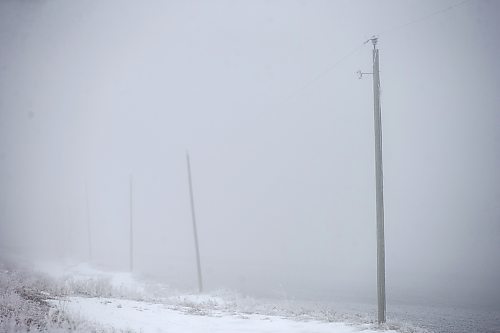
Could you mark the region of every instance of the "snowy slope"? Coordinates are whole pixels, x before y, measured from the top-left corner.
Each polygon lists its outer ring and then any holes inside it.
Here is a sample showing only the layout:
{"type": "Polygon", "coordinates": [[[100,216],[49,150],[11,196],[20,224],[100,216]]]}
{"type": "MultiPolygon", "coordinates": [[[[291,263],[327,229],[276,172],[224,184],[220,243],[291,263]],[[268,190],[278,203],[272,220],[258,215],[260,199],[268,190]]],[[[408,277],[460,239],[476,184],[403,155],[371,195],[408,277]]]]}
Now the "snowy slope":
{"type": "Polygon", "coordinates": [[[282,317],[253,314],[233,314],[222,312],[214,312],[207,314],[203,310],[197,311],[190,308],[173,307],[163,304],[108,298],[95,298],[71,297],[64,301],[51,301],[72,315],[77,316],[94,322],[109,329],[130,330],[147,333],[160,332],[222,333],[231,332],[280,332],[297,333],[301,332],[318,333],[346,333],[363,331],[367,333],[376,332],[365,326],[353,326],[342,323],[323,322],[314,320],[306,321],[300,321],[282,317]]]}
{"type": "MultiPolygon", "coordinates": [[[[363,331],[367,333],[381,331],[373,321],[372,316],[366,317],[360,314],[350,315],[336,312],[335,309],[317,305],[307,306],[303,303],[290,301],[284,302],[277,300],[260,300],[242,296],[237,293],[226,291],[218,291],[206,294],[193,294],[173,290],[164,284],[144,279],[127,272],[119,272],[101,271],[87,264],[77,264],[61,266],[56,264],[46,263],[37,265],[36,270],[51,276],[64,291],[62,297],[56,297],[49,301],[53,307],[76,321],[88,322],[96,327],[102,327],[112,332],[120,331],[147,332],[302,332],[320,332],[342,333],[363,331]]],[[[405,325],[385,325],[385,332],[425,332],[405,325]]]]}

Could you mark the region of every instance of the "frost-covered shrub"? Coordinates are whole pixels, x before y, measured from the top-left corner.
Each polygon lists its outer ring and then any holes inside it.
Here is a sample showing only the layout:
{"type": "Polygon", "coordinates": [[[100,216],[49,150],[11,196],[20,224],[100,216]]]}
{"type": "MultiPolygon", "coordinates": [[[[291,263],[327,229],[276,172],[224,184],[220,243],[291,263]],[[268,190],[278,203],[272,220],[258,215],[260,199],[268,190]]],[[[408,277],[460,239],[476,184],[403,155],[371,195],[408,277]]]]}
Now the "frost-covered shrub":
{"type": "Polygon", "coordinates": [[[0,333],[8,332],[17,333],[21,333],[28,332],[32,333],[41,332],[52,332],[56,333],[69,332],[79,333],[88,332],[104,332],[105,330],[97,328],[81,319],[67,316],[63,311],[54,308],[50,306],[47,300],[58,297],[64,294],[64,288],[59,285],[57,281],[51,279],[46,275],[34,272],[20,266],[17,266],[3,259],[0,263],[0,333]]]}
{"type": "Polygon", "coordinates": [[[3,266],[0,275],[0,321],[3,327],[10,327],[14,326],[25,327],[35,329],[43,329],[46,325],[46,316],[49,306],[44,300],[47,296],[40,293],[34,286],[34,280],[27,278],[27,275],[22,272],[6,269],[3,266]]]}
{"type": "Polygon", "coordinates": [[[91,297],[109,297],[113,296],[113,289],[109,279],[103,278],[76,279],[75,279],[70,278],[63,281],[65,295],[83,295],[91,297]]]}

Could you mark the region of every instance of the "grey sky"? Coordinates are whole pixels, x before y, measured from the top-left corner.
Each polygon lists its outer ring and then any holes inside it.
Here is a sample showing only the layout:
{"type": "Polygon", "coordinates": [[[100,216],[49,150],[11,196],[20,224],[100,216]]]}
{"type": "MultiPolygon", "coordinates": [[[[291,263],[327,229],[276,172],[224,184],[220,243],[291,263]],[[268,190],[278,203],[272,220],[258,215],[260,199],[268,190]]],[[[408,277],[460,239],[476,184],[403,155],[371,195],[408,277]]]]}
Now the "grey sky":
{"type": "Polygon", "coordinates": [[[375,298],[375,216],[372,78],[357,80],[356,70],[371,71],[371,46],[361,44],[376,33],[380,39],[386,218],[387,282],[388,301],[454,302],[465,297],[472,303],[500,305],[500,132],[499,1],[473,0],[405,27],[400,26],[458,2],[454,1],[145,1],[2,1],[0,5],[0,234],[2,247],[52,257],[86,258],[85,194],[83,184],[88,183],[95,263],[125,270],[127,262],[128,178],[132,172],[135,180],[136,261],[138,271],[161,276],[174,286],[194,288],[196,281],[185,159],[186,148],[191,154],[202,263],[208,288],[227,287],[265,295],[327,299],[340,297],[375,298]]]}

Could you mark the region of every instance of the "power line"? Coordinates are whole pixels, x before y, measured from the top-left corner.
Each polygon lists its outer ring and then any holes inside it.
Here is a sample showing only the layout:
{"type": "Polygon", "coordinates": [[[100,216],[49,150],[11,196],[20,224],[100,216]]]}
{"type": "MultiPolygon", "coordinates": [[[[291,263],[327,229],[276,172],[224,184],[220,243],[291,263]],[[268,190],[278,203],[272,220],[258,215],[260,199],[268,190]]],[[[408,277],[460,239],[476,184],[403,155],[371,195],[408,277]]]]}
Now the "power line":
{"type": "Polygon", "coordinates": [[[383,31],[378,34],[379,36],[385,34],[398,30],[402,30],[408,26],[422,22],[427,20],[428,19],[438,15],[442,14],[451,10],[455,8],[463,5],[466,3],[472,1],[470,0],[465,0],[461,1],[441,9],[437,10],[433,12],[418,18],[399,25],[394,26],[383,31]]]}
{"type": "Polygon", "coordinates": [[[303,90],[307,88],[311,85],[325,76],[332,71],[339,65],[347,59],[352,56],[360,50],[362,46],[363,46],[367,43],[365,42],[362,43],[358,45],[349,52],[339,59],[334,63],[331,65],[327,67],[320,73],[308,81],[299,88],[294,91],[294,92],[287,96],[286,100],[289,100],[300,93],[303,90]]]}
{"type": "MultiPolygon", "coordinates": [[[[360,50],[365,44],[372,39],[368,39],[354,48],[353,49],[331,65],[327,67],[314,77],[305,83],[300,87],[286,97],[285,100],[287,101],[291,99],[310,86],[331,72],[343,62],[347,59],[352,56],[360,50]]],[[[427,20],[435,16],[442,14],[455,8],[463,5],[472,0],[463,0],[453,4],[441,9],[435,11],[418,18],[399,25],[396,25],[381,32],[376,35],[377,36],[384,35],[392,32],[397,30],[401,30],[407,27],[427,20]]]]}

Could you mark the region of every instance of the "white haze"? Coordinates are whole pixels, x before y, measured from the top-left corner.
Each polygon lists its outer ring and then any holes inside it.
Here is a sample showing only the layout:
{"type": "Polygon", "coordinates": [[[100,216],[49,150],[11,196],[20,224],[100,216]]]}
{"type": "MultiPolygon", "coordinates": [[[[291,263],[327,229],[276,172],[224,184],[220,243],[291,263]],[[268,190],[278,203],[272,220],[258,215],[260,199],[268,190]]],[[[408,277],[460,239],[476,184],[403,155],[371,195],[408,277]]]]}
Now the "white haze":
{"type": "Polygon", "coordinates": [[[5,0],[0,3],[0,235],[2,253],[24,253],[38,259],[88,260],[85,184],[88,188],[94,264],[114,269],[128,270],[129,174],[134,178],[135,272],[157,277],[178,288],[196,288],[196,273],[185,157],[186,149],[191,156],[202,266],[206,288],[231,288],[255,295],[320,300],[374,300],[376,271],[373,110],[371,76],[358,81],[356,70],[371,71],[371,44],[361,45],[374,34],[379,34],[382,94],[388,309],[395,302],[471,304],[500,306],[500,71],[500,5],[497,1],[473,0],[433,16],[425,16],[457,2],[450,0],[428,1],[121,1],[5,0]]]}

